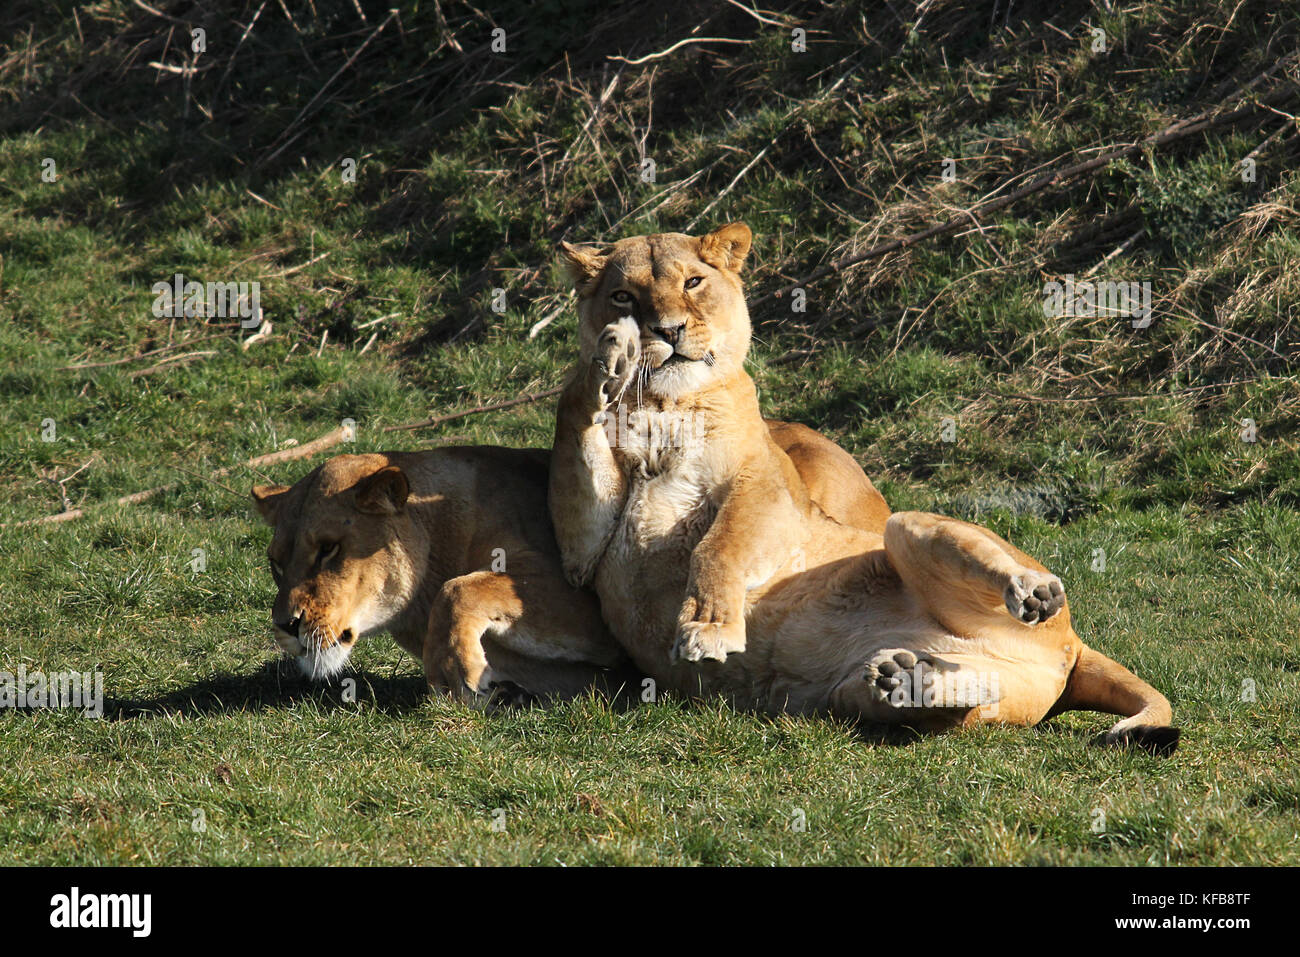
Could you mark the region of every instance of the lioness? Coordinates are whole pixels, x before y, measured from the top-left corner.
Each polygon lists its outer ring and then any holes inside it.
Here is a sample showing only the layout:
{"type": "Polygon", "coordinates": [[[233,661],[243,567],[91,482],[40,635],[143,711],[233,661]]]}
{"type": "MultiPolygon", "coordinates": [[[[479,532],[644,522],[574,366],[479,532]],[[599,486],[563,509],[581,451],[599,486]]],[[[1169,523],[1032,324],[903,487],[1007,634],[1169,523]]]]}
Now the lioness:
{"type": "Polygon", "coordinates": [[[560,247],[579,296],[579,360],[560,398],[550,478],[550,505],[566,575],[573,585],[594,584],[611,631],[642,670],[681,694],[723,694],[740,706],[768,711],[823,712],[932,730],[989,721],[1028,725],[1065,709],[1088,709],[1123,715],[1106,739],[1168,751],[1178,742],[1167,699],[1123,667],[1083,644],[1073,630],[1060,580],[992,532],[965,522],[917,512],[893,513],[879,532],[838,522],[814,504],[791,461],[763,426],[754,384],[742,366],[752,337],[740,271],[751,245],[751,230],[737,222],[703,236],[661,234],[629,238],[604,247],[560,247]],[[611,444],[609,419],[680,423],[673,429],[630,428],[611,444]],[[686,436],[685,441],[659,442],[663,434],[686,436]]]}
{"type": "MultiPolygon", "coordinates": [[[[278,590],[272,615],[275,639],[309,677],[326,678],[341,670],[359,637],[388,629],[401,647],[422,661],[429,685],[470,701],[489,700],[503,690],[510,698],[574,696],[595,685],[611,691],[635,676],[626,671],[627,659],[605,629],[595,594],[565,582],[546,504],[548,451],[485,447],[451,447],[418,452],[336,456],[292,485],[254,485],[251,494],[261,515],[275,530],[267,555],[278,590]]],[[[882,528],[889,509],[855,461],[834,443],[802,425],[771,421],[771,432],[799,464],[801,475],[829,512],[848,524],[882,528]]]]}

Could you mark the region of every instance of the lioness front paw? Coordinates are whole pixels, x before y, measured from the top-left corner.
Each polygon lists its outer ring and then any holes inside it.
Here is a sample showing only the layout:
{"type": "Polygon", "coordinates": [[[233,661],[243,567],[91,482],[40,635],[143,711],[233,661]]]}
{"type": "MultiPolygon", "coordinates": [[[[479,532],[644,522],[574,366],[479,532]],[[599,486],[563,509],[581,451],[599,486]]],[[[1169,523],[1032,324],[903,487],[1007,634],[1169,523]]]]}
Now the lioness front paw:
{"type": "Polygon", "coordinates": [[[617,403],[636,373],[640,354],[640,334],[638,325],[632,317],[626,316],[604,327],[598,338],[592,360],[589,381],[592,391],[592,399],[598,413],[617,403]]]}
{"type": "Polygon", "coordinates": [[[746,645],[745,629],[742,623],[689,621],[679,625],[675,640],[670,652],[670,661],[682,660],[696,662],[707,659],[722,662],[726,660],[728,654],[744,652],[746,645]]]}
{"type": "Polygon", "coordinates": [[[454,698],[464,703],[475,704],[485,704],[490,697],[493,686],[497,678],[485,658],[474,660],[463,660],[453,655],[447,657],[441,662],[437,682],[431,682],[431,686],[448,693],[454,698]]]}
{"type": "Polygon", "coordinates": [[[1010,614],[1018,620],[1031,625],[1044,622],[1060,611],[1065,602],[1064,589],[1058,577],[1047,573],[1027,570],[1024,574],[1013,576],[1004,592],[1004,599],[1010,614]]]}
{"type": "Polygon", "coordinates": [[[538,702],[538,697],[513,681],[501,679],[492,681],[489,690],[491,709],[504,708],[517,708],[528,707],[538,702]]]}

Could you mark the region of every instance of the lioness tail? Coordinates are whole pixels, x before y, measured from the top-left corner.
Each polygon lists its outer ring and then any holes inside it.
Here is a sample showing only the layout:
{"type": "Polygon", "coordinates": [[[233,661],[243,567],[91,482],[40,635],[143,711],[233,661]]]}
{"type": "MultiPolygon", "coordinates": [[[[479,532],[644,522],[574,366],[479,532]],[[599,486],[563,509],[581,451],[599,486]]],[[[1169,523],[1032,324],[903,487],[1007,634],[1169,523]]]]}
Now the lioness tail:
{"type": "Polygon", "coordinates": [[[1178,745],[1180,730],[1171,726],[1172,712],[1169,702],[1162,694],[1118,663],[1098,652],[1085,646],[1069,677],[1065,690],[1051,712],[1053,714],[1068,710],[1087,710],[1127,716],[1099,738],[1099,743],[1134,747],[1162,755],[1170,754],[1178,745]]]}

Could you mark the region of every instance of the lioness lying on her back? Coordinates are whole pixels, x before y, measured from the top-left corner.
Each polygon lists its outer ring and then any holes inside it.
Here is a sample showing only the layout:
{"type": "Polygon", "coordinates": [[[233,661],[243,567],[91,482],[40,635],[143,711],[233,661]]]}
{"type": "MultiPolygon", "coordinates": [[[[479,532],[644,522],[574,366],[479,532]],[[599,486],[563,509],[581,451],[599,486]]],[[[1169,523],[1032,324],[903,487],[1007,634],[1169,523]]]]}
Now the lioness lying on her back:
{"type": "MultiPolygon", "coordinates": [[[[296,657],[304,673],[317,679],[338,673],[361,636],[388,629],[403,649],[422,661],[429,685],[475,701],[501,690],[545,698],[573,696],[595,685],[611,690],[628,681],[637,689],[641,678],[626,671],[627,659],[602,624],[598,602],[590,590],[571,587],[564,579],[547,508],[548,451],[488,447],[451,447],[417,452],[335,456],[292,486],[255,486],[251,493],[262,516],[275,529],[268,555],[278,590],[273,612],[274,635],[283,650],[296,657]]],[[[852,457],[824,437],[800,425],[772,421],[771,433],[792,455],[813,492],[823,494],[827,510],[849,524],[880,528],[888,514],[887,506],[852,457]]]]}
{"type": "Polygon", "coordinates": [[[740,706],[768,711],[817,712],[937,729],[982,722],[1033,724],[1057,710],[1092,709],[1126,716],[1110,730],[1109,740],[1169,751],[1178,739],[1167,699],[1123,667],[1084,645],[1072,628],[1061,582],[1038,563],[985,528],[923,512],[893,514],[880,532],[833,521],[810,500],[806,483],[763,425],[753,382],[743,368],[751,333],[740,270],[752,242],[748,227],[733,223],[701,238],[671,233],[634,237],[603,247],[562,246],[579,298],[579,360],[560,399],[550,481],[552,514],[566,573],[573,584],[594,584],[610,629],[639,667],[665,687],[685,694],[722,694],[740,706]],[[610,443],[605,423],[611,420],[689,423],[690,442],[662,444],[654,430],[629,430],[638,441],[610,443]]]}

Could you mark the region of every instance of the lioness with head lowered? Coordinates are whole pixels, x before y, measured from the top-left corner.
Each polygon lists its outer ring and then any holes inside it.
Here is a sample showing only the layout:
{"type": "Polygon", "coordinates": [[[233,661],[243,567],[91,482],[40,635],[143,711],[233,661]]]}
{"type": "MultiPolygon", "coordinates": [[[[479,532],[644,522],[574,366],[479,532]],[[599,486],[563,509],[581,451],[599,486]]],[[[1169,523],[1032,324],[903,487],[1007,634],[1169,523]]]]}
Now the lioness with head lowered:
{"type": "Polygon", "coordinates": [[[540,697],[577,695],[604,677],[616,682],[626,658],[606,634],[592,595],[563,581],[545,502],[546,452],[489,447],[451,447],[418,452],[343,455],[332,458],[292,486],[255,486],[251,492],[257,507],[274,532],[267,556],[278,591],[272,614],[274,638],[310,678],[326,678],[340,671],[361,636],[388,630],[400,646],[422,662],[429,686],[475,701],[521,690],[540,697]]]}
{"type": "Polygon", "coordinates": [[[932,730],[989,721],[1027,725],[1064,709],[1088,709],[1123,715],[1107,739],[1167,751],[1178,741],[1167,699],[1130,672],[1082,643],[1074,631],[1060,580],[1035,561],[981,526],[919,512],[895,513],[879,531],[844,524],[816,505],[789,458],[763,425],[753,382],[742,367],[752,335],[739,271],[752,243],[749,228],[733,223],[701,238],[671,233],[631,238],[603,247],[561,246],[579,296],[579,360],[560,399],[550,478],[550,505],[566,574],[573,584],[593,583],[611,631],[641,669],[680,694],[722,694],[740,706],[768,711],[823,712],[932,730]],[[610,419],[656,426],[609,430],[610,419]]]}
{"type": "MultiPolygon", "coordinates": [[[[543,698],[573,696],[595,686],[611,692],[630,680],[639,691],[639,676],[628,672],[626,656],[604,627],[595,594],[565,582],[546,506],[548,451],[484,447],[451,447],[417,452],[335,456],[292,486],[256,485],[251,492],[261,514],[275,530],[267,555],[278,590],[272,615],[275,639],[309,677],[326,678],[341,670],[360,637],[388,629],[402,647],[422,662],[429,685],[471,701],[489,700],[500,691],[543,698]]],[[[829,512],[849,524],[882,528],[888,507],[852,458],[829,440],[802,426],[772,421],[770,431],[799,464],[801,474],[829,512]]]]}

